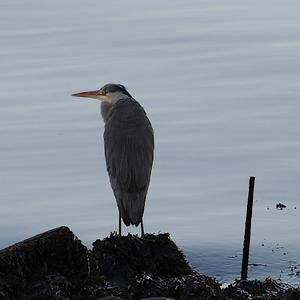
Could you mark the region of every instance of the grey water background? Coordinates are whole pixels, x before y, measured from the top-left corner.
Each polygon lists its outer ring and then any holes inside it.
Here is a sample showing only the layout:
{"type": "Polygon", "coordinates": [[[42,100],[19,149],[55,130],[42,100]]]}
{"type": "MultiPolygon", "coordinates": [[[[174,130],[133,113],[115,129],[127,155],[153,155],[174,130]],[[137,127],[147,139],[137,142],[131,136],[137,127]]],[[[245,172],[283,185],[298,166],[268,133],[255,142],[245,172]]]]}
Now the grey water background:
{"type": "MultiPolygon", "coordinates": [[[[171,1],[98,1],[50,0],[41,1],[1,0],[0,7],[0,246],[4,247],[55,226],[66,225],[89,246],[95,239],[104,237],[117,228],[117,210],[106,173],[102,139],[103,123],[100,118],[99,103],[72,98],[70,93],[97,88],[108,82],[124,83],[145,108],[154,127],[156,142],[155,162],[144,219],[146,232],[168,232],[184,251],[191,264],[202,273],[214,276],[226,284],[239,276],[249,175],[256,176],[256,183],[250,263],[250,278],[274,277],[298,285],[300,280],[296,273],[300,260],[299,220],[300,130],[299,121],[300,113],[299,90],[300,68],[300,5],[299,1],[171,1]],[[274,209],[277,202],[285,203],[288,207],[281,211],[274,209]]],[[[131,232],[138,233],[140,229],[130,228],[131,232]]]]}

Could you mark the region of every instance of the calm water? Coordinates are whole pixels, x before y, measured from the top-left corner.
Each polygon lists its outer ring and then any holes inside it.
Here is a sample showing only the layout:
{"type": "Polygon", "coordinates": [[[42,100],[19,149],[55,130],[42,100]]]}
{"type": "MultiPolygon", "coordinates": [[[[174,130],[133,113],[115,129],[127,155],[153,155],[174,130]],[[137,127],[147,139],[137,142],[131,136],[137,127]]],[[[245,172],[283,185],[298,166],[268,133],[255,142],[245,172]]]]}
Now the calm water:
{"type": "MultiPolygon", "coordinates": [[[[145,225],[148,232],[169,231],[173,239],[183,248],[191,263],[203,273],[215,276],[223,282],[228,282],[239,275],[245,211],[249,176],[256,176],[256,185],[251,252],[251,263],[250,274],[252,278],[280,277],[289,282],[299,285],[300,279],[289,270],[300,263],[299,239],[300,115],[300,58],[300,5],[299,1],[227,1],[223,3],[208,1],[108,1],[20,1],[2,0],[0,4],[0,104],[0,167],[0,227],[1,247],[58,225],[67,225],[88,245],[97,238],[105,236],[117,228],[117,211],[106,173],[102,140],[103,126],[97,101],[83,101],[69,96],[73,92],[98,88],[108,82],[122,82],[145,108],[155,129],[156,145],[155,161],[145,216],[145,225]],[[277,202],[285,203],[288,207],[281,212],[274,208],[277,202]]],[[[140,232],[135,227],[131,232],[140,232]]]]}

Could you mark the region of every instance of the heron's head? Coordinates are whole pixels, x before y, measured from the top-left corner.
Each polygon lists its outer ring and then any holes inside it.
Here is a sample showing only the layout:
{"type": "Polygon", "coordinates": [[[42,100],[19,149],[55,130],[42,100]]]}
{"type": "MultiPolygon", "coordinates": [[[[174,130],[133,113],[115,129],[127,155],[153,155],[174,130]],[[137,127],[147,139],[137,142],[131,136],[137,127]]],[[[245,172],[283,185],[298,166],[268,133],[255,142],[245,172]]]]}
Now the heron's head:
{"type": "Polygon", "coordinates": [[[120,99],[129,97],[132,98],[132,97],[123,85],[119,84],[114,84],[110,83],[105,85],[101,88],[99,90],[83,92],[72,94],[72,96],[90,98],[96,99],[105,102],[112,104],[116,103],[120,99]]]}

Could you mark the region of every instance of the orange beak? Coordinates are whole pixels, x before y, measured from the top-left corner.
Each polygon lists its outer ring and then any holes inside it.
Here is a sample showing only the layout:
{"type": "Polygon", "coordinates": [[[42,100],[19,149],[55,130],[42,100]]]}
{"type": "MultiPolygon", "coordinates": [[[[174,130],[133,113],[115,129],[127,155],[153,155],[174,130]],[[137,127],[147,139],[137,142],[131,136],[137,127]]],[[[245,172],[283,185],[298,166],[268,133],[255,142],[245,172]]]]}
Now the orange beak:
{"type": "Polygon", "coordinates": [[[98,90],[94,91],[89,91],[77,93],[72,94],[72,96],[79,97],[92,98],[100,100],[99,97],[100,96],[102,96],[100,95],[98,90]]]}

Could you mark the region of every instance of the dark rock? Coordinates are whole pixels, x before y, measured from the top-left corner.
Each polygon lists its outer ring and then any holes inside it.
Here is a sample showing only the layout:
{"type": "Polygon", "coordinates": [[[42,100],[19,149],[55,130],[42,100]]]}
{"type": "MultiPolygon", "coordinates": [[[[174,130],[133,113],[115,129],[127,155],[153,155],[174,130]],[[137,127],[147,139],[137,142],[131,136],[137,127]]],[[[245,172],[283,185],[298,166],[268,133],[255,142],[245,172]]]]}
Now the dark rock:
{"type": "Polygon", "coordinates": [[[71,282],[63,276],[58,273],[53,273],[46,276],[41,280],[37,282],[33,283],[28,293],[31,299],[43,299],[48,300],[46,299],[53,300],[68,300],[71,295],[73,287],[71,282]]]}
{"type": "Polygon", "coordinates": [[[159,297],[151,297],[149,298],[144,298],[140,300],[176,300],[173,298],[159,297]]]}
{"type": "Polygon", "coordinates": [[[219,284],[212,278],[195,273],[192,274],[168,278],[163,279],[158,277],[152,277],[148,275],[144,275],[138,279],[131,285],[129,290],[131,299],[137,299],[149,297],[156,297],[161,296],[184,300],[204,299],[209,300],[218,300],[225,299],[222,291],[219,284]]]}
{"type": "Polygon", "coordinates": [[[140,300],[176,300],[173,298],[159,297],[151,297],[149,298],[144,298],[140,300]]]}
{"type": "Polygon", "coordinates": [[[219,284],[213,279],[199,274],[193,271],[187,263],[183,254],[170,239],[169,234],[147,234],[143,239],[130,235],[122,237],[114,234],[103,240],[97,240],[93,245],[94,259],[98,269],[105,277],[109,281],[121,288],[120,296],[125,299],[138,299],[152,297],[171,297],[177,299],[215,299],[223,299],[222,292],[219,284]]]}
{"type": "Polygon", "coordinates": [[[273,299],[293,299],[288,297],[286,298],[278,298],[279,294],[283,295],[286,289],[286,285],[280,283],[270,278],[268,278],[263,281],[255,280],[241,281],[237,280],[231,285],[230,285],[224,290],[224,294],[233,299],[264,299],[268,300],[273,299]]]}
{"type": "Polygon", "coordinates": [[[95,300],[121,300],[123,299],[118,297],[112,296],[108,296],[106,297],[102,297],[95,300]]]}
{"type": "Polygon", "coordinates": [[[98,240],[93,243],[93,251],[96,263],[98,269],[109,281],[113,282],[119,286],[125,287],[138,276],[145,274],[150,274],[153,276],[158,276],[162,278],[166,278],[191,274],[192,270],[186,261],[183,254],[177,247],[175,243],[170,239],[169,234],[162,234],[156,235],[147,233],[143,239],[133,235],[124,236],[120,237],[115,234],[111,234],[111,236],[102,240],[98,240]]]}
{"type": "Polygon", "coordinates": [[[87,252],[87,248],[81,244],[81,241],[66,227],[60,227],[35,236],[0,251],[0,269],[1,273],[9,273],[10,275],[19,276],[23,279],[34,279],[54,270],[67,275],[78,278],[78,276],[86,277],[88,272],[88,266],[86,258],[87,252]]]}
{"type": "Polygon", "coordinates": [[[287,288],[289,289],[285,289],[281,291],[280,291],[274,299],[277,300],[283,299],[292,300],[299,300],[300,298],[300,288],[287,288]]]}
{"type": "Polygon", "coordinates": [[[148,234],[142,239],[132,235],[125,237],[120,237],[114,234],[102,240],[97,240],[94,244],[93,250],[88,251],[67,227],[61,227],[46,232],[0,251],[0,300],[122,300],[136,300],[140,299],[155,300],[175,299],[180,300],[241,300],[245,299],[292,300],[300,299],[300,289],[291,287],[270,279],[263,281],[237,281],[224,289],[220,289],[220,284],[214,279],[197,273],[190,268],[182,253],[170,239],[168,234],[148,234]]]}
{"type": "Polygon", "coordinates": [[[80,295],[88,296],[91,292],[86,293],[86,287],[89,283],[89,265],[87,257],[88,254],[87,249],[73,234],[67,227],[59,227],[23,241],[0,251],[0,299],[45,299],[62,300],[67,299],[72,295],[77,294],[80,300],[80,295]]]}

